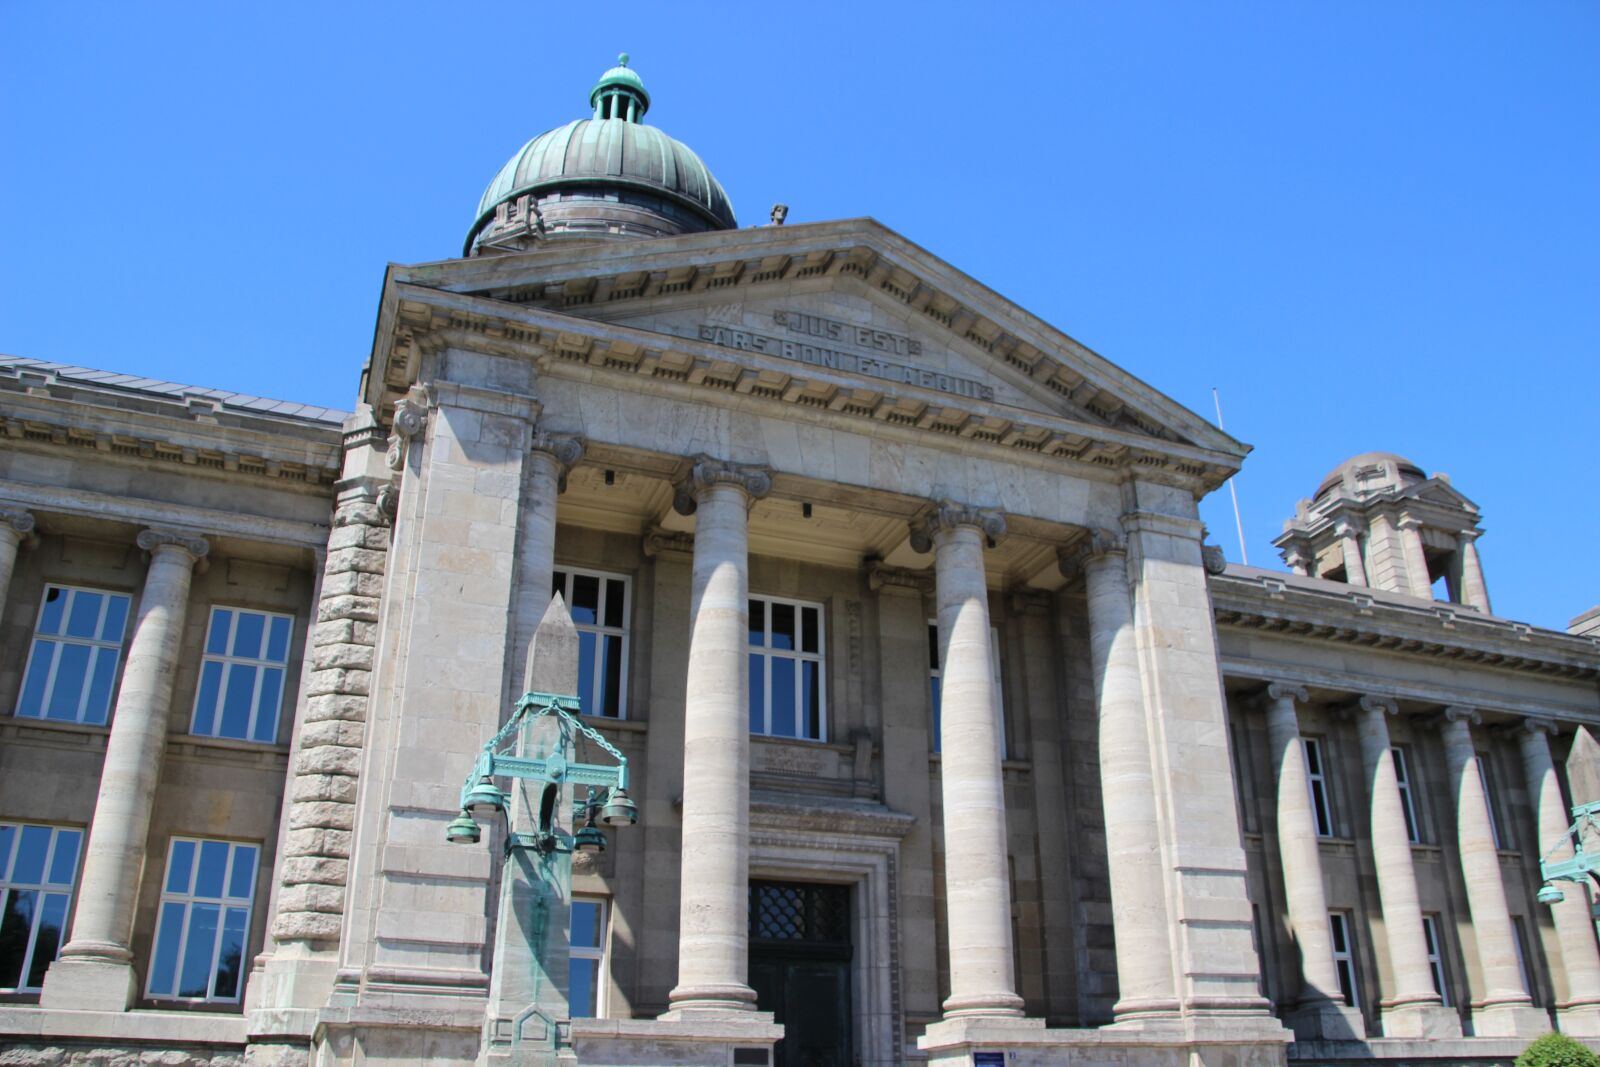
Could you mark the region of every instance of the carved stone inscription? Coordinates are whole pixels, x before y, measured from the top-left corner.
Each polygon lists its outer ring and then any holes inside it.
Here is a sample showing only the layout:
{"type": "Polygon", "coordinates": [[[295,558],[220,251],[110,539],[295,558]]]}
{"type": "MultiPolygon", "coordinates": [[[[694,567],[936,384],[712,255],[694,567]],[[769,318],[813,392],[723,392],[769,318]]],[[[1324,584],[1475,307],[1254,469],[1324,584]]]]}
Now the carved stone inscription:
{"type": "MultiPolygon", "coordinates": [[[[994,387],[979,381],[920,368],[862,353],[850,352],[801,341],[793,341],[715,323],[703,323],[698,328],[698,339],[742,351],[752,351],[808,364],[941,391],[965,397],[986,400],[994,400],[994,387]]],[[[911,340],[879,331],[848,327],[848,343],[855,343],[858,332],[882,337],[884,344],[892,348],[896,342],[911,340]]],[[[826,324],[832,320],[817,320],[826,324]]]]}
{"type": "Polygon", "coordinates": [[[778,310],[773,313],[774,322],[792,332],[831,341],[842,342],[888,354],[913,357],[922,355],[921,340],[885,331],[851,324],[800,311],[778,310]]]}

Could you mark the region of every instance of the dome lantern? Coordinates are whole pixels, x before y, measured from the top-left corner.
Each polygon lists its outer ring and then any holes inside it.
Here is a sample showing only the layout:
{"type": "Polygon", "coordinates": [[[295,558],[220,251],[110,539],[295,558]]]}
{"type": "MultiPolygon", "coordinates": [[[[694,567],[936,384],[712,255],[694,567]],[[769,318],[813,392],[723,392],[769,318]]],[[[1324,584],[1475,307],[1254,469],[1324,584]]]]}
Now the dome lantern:
{"type": "Polygon", "coordinates": [[[483,194],[462,254],[479,255],[528,250],[545,241],[637,239],[736,228],[737,222],[726,192],[696,153],[642,119],[652,100],[624,52],[617,65],[603,73],[589,94],[592,116],[574,121],[532,139],[503,166],[483,194]]]}

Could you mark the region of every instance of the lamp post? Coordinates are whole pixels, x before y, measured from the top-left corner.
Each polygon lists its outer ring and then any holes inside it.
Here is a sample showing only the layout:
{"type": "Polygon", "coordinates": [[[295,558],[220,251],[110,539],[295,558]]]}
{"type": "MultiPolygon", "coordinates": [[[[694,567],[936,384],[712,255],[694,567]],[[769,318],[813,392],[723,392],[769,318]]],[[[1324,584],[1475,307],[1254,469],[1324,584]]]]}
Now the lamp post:
{"type": "Polygon", "coordinates": [[[523,694],[505,724],[484,747],[462,785],[460,814],[447,826],[446,837],[451,843],[476,844],[483,838],[479,819],[504,819],[505,839],[484,1036],[479,1064],[551,1062],[570,1041],[571,1006],[568,1001],[569,925],[573,853],[603,853],[607,842],[602,827],[628,826],[637,821],[637,807],[628,795],[628,760],[603,736],[582,721],[577,690],[579,638],[561,596],[555,596],[533,636],[523,694]],[[589,740],[614,762],[593,764],[576,759],[578,744],[589,740]]]}
{"type": "MultiPolygon", "coordinates": [[[[1600,882],[1600,853],[1585,849],[1585,833],[1600,835],[1600,801],[1573,806],[1572,811],[1575,821],[1545,855],[1540,864],[1541,874],[1545,881],[1535,897],[1540,903],[1551,906],[1560,903],[1566,898],[1563,890],[1555,883],[1564,881],[1582,885],[1586,892],[1593,891],[1600,882]],[[1570,855],[1562,859],[1554,858],[1560,853],[1570,851],[1570,855]]],[[[1600,900],[1591,895],[1591,915],[1600,921],[1600,900]]]]}

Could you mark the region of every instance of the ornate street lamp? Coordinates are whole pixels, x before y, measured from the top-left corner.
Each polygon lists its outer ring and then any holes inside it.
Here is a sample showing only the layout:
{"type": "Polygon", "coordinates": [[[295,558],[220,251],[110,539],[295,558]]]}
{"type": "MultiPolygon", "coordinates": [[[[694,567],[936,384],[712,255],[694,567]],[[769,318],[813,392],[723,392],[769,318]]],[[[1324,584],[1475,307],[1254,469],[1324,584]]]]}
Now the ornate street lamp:
{"type": "MultiPolygon", "coordinates": [[[[1585,832],[1596,836],[1592,840],[1600,840],[1600,801],[1573,806],[1572,812],[1575,821],[1545,855],[1540,864],[1542,877],[1546,880],[1535,897],[1539,902],[1548,905],[1558,904],[1565,899],[1564,891],[1555,883],[1564,881],[1579,884],[1587,891],[1593,889],[1596,882],[1600,882],[1600,853],[1585,850],[1585,832]],[[1570,847],[1572,851],[1571,857],[1558,860],[1551,858],[1570,847]]],[[[1591,903],[1591,914],[1600,920],[1600,902],[1591,903]]]]}

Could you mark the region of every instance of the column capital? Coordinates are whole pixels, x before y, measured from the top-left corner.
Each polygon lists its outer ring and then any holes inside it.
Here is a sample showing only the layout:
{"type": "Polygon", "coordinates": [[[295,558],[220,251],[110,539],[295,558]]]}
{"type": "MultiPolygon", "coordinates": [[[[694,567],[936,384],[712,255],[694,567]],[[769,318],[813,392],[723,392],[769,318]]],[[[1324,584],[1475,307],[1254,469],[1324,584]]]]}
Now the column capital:
{"type": "Polygon", "coordinates": [[[1397,529],[1406,530],[1421,530],[1425,524],[1422,520],[1408,513],[1402,512],[1396,522],[1397,529]]]}
{"type": "Polygon", "coordinates": [[[0,504],[0,526],[8,527],[20,537],[25,537],[31,534],[36,525],[36,520],[33,514],[26,509],[18,506],[0,504]]]}
{"type": "Polygon", "coordinates": [[[1518,734],[1536,737],[1540,735],[1554,736],[1559,732],[1556,722],[1552,719],[1540,716],[1527,716],[1514,726],[1514,732],[1518,734]]]}
{"type": "Polygon", "coordinates": [[[1290,682],[1271,682],[1264,691],[1267,699],[1274,702],[1281,701],[1287,698],[1297,704],[1309,704],[1309,693],[1305,686],[1290,682]]]}
{"type": "Polygon", "coordinates": [[[1370,695],[1366,695],[1359,698],[1358,705],[1361,711],[1368,712],[1377,712],[1390,716],[1398,716],[1398,703],[1391,698],[1370,695]]]}
{"type": "Polygon", "coordinates": [[[653,559],[666,553],[692,554],[694,547],[694,537],[692,533],[672,531],[658,526],[652,526],[643,534],[642,551],[645,557],[653,559]]]}
{"type": "Polygon", "coordinates": [[[193,564],[203,560],[209,552],[209,542],[203,538],[182,531],[154,528],[148,528],[137,534],[136,543],[141,550],[154,554],[162,548],[176,548],[186,553],[190,558],[189,562],[193,564]]]}
{"type": "Polygon", "coordinates": [[[925,596],[930,595],[934,588],[934,577],[930,572],[890,566],[877,559],[871,559],[864,564],[869,589],[874,592],[880,592],[887,588],[893,590],[903,589],[925,596]]]}
{"type": "Polygon", "coordinates": [[[1057,549],[1058,568],[1063,576],[1072,579],[1083,572],[1087,564],[1108,556],[1125,556],[1127,549],[1126,538],[1118,532],[1100,529],[1092,529],[1071,544],[1057,549]]]}
{"type": "Polygon", "coordinates": [[[532,433],[528,449],[530,453],[536,452],[550,455],[562,466],[563,472],[580,461],[585,453],[586,441],[581,435],[559,433],[547,430],[535,428],[532,433]]]}
{"type": "Polygon", "coordinates": [[[927,553],[932,549],[935,536],[939,531],[965,525],[976,527],[990,540],[997,541],[1006,534],[1006,521],[1003,513],[999,510],[982,508],[946,499],[938,502],[920,518],[911,524],[910,546],[918,553],[927,553]]]}
{"type": "Polygon", "coordinates": [[[407,449],[411,440],[423,431],[432,402],[428,389],[420,384],[412,386],[405,396],[395,402],[390,435],[387,442],[386,460],[391,470],[397,471],[403,466],[407,449]]]}
{"type": "Polygon", "coordinates": [[[1459,544],[1464,546],[1475,542],[1483,533],[1482,529],[1473,528],[1461,529],[1455,532],[1455,536],[1459,544]]]}
{"type": "Polygon", "coordinates": [[[1461,705],[1451,705],[1444,708],[1441,714],[1442,720],[1446,723],[1464,722],[1467,726],[1481,724],[1482,720],[1481,714],[1474,708],[1461,705]]]}
{"type": "Polygon", "coordinates": [[[693,457],[688,473],[676,483],[673,507],[679,514],[692,515],[698,509],[698,494],[718,485],[732,485],[742,490],[751,501],[765,497],[772,489],[772,474],[770,468],[757,465],[745,465],[717,459],[703,453],[693,457]]]}

